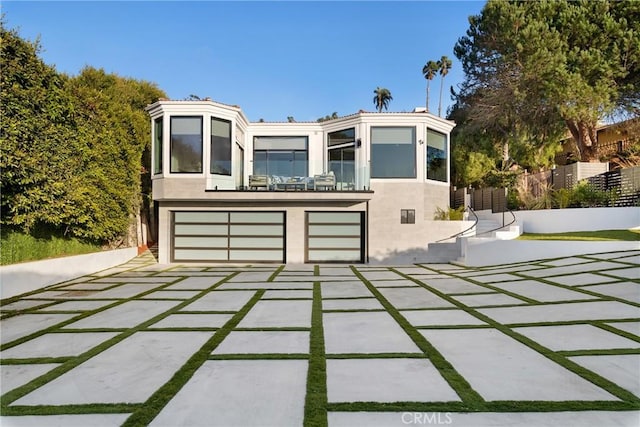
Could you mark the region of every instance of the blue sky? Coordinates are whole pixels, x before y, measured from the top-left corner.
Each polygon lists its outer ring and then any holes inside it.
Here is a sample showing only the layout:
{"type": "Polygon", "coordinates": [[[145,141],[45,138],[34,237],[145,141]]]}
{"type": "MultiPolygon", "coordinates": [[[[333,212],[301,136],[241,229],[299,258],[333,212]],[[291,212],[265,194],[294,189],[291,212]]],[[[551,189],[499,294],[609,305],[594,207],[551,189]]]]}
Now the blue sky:
{"type": "MultiPolygon", "coordinates": [[[[163,2],[28,2],[4,1],[2,7],[7,27],[18,29],[22,37],[32,40],[39,36],[43,47],[42,58],[62,72],[75,76],[86,64],[125,76],[155,82],[172,99],[183,99],[192,94],[240,106],[250,120],[285,121],[288,115],[299,121],[313,121],[335,111],[342,116],[362,110],[374,111],[373,91],[377,86],[389,88],[393,97],[389,111],[410,111],[425,104],[426,81],[420,72],[426,61],[446,55],[453,60],[453,68],[444,80],[443,113],[450,104],[449,88],[463,81],[461,66],[453,54],[453,47],[468,27],[468,16],[478,14],[485,1],[337,2],[163,2]]],[[[430,110],[437,113],[440,84],[439,75],[431,82],[430,110]]]]}

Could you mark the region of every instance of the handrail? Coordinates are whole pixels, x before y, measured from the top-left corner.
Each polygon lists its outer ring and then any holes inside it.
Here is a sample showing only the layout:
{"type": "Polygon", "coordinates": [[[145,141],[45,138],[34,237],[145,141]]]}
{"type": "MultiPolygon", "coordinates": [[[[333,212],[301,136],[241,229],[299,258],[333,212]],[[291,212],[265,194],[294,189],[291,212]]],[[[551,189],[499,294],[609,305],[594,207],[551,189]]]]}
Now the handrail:
{"type": "Polygon", "coordinates": [[[476,236],[487,234],[502,229],[511,225],[515,223],[517,220],[512,210],[507,208],[510,214],[511,214],[513,218],[511,222],[505,225],[486,231],[483,232],[479,234],[476,234],[476,236]]]}
{"type": "Polygon", "coordinates": [[[474,224],[462,231],[452,235],[446,238],[435,241],[435,243],[439,243],[440,242],[451,239],[456,238],[461,235],[462,235],[471,230],[476,226],[479,220],[479,219],[477,215],[471,207],[472,206],[468,206],[469,211],[474,215],[475,219],[474,224]]]}

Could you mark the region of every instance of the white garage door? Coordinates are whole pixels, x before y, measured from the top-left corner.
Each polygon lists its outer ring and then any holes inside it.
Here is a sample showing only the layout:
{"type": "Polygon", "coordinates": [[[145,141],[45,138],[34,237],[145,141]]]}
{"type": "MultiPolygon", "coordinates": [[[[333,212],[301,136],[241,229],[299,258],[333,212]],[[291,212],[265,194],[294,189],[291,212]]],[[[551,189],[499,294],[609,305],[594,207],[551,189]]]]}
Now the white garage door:
{"type": "Polygon", "coordinates": [[[364,262],[364,212],[307,212],[307,262],[364,262]]]}
{"type": "Polygon", "coordinates": [[[204,261],[217,262],[285,262],[285,212],[231,212],[227,211],[205,212],[192,212],[173,212],[173,222],[172,261],[177,262],[204,261]]]}

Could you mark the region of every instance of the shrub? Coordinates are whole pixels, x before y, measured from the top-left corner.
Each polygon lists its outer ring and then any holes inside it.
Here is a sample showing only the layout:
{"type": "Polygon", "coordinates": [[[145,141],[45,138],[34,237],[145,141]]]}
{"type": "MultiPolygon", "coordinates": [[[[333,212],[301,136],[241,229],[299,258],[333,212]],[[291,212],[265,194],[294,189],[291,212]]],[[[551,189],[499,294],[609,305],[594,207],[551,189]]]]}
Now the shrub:
{"type": "Polygon", "coordinates": [[[434,220],[449,220],[453,221],[458,220],[463,220],[464,216],[464,206],[459,206],[461,207],[455,209],[450,207],[447,208],[447,210],[444,210],[439,207],[436,207],[436,211],[434,215],[434,220]]]}

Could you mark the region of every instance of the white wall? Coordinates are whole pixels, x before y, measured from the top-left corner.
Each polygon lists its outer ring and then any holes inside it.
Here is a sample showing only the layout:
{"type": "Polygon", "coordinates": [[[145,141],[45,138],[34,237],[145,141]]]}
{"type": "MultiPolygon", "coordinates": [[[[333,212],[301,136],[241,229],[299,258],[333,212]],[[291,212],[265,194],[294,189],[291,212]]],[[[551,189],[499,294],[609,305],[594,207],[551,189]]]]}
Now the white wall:
{"type": "Polygon", "coordinates": [[[463,257],[465,265],[474,267],[530,261],[552,258],[616,251],[636,250],[640,248],[640,242],[618,241],[542,241],[471,239],[464,238],[462,244],[463,257]]]}
{"type": "Polygon", "coordinates": [[[124,263],[137,255],[137,248],[130,248],[66,257],[16,264],[0,267],[0,297],[3,299],[38,289],[47,286],[99,271],[124,263]]]}
{"type": "MultiPolygon", "coordinates": [[[[553,233],[579,231],[612,230],[620,230],[640,227],[640,207],[606,207],[602,208],[585,208],[555,209],[520,211],[514,211],[518,223],[522,224],[524,233],[553,233]]],[[[489,217],[499,222],[502,222],[502,213],[493,214],[487,211],[482,211],[478,213],[480,217],[489,217]]],[[[512,216],[507,212],[505,216],[505,222],[510,222],[512,216]]]]}

